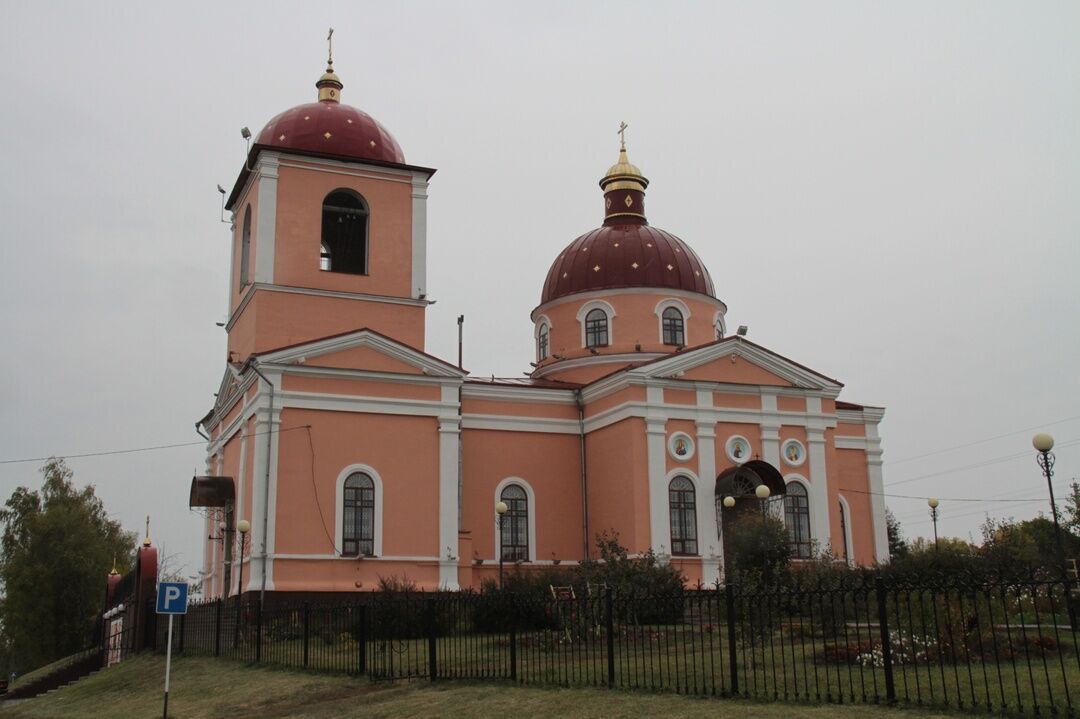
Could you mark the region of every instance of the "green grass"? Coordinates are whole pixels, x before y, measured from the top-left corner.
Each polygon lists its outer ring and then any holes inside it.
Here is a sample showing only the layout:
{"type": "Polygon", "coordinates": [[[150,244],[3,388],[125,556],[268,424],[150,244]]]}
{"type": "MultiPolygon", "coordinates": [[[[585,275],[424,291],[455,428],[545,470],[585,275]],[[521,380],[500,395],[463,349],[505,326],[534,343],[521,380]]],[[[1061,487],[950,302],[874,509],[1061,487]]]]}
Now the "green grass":
{"type": "MultiPolygon", "coordinates": [[[[896,694],[902,704],[1029,713],[1036,707],[1043,711],[1064,708],[1068,691],[1074,706],[1080,703],[1080,663],[1070,642],[1065,644],[1063,653],[1049,652],[1044,656],[1018,649],[1016,659],[997,663],[976,657],[966,663],[928,661],[893,667],[896,694]]],[[[827,644],[872,640],[865,628],[856,634],[854,628],[848,637],[828,642],[812,635],[794,640],[792,631],[766,633],[764,647],[759,636],[737,644],[739,694],[759,699],[866,704],[886,700],[885,669],[853,663],[820,663],[827,644]]],[[[701,695],[731,695],[729,652],[726,625],[708,628],[637,627],[616,638],[616,683],[619,688],[701,695]]],[[[555,631],[518,634],[517,677],[524,684],[534,686],[604,686],[607,678],[606,640],[600,635],[586,634],[569,641],[565,634],[555,631]]],[[[437,665],[442,679],[496,679],[509,677],[509,635],[472,635],[436,639],[437,665]]],[[[367,643],[367,673],[395,677],[427,674],[429,645],[426,639],[367,643]]],[[[357,672],[359,647],[346,632],[309,641],[309,667],[326,672],[357,672]]],[[[263,641],[262,663],[299,666],[303,650],[301,640],[263,641]]],[[[236,656],[252,659],[251,633],[236,656]]],[[[226,655],[235,650],[223,646],[226,655]]]]}
{"type": "MultiPolygon", "coordinates": [[[[612,719],[648,716],[672,716],[708,719],[842,719],[879,716],[885,719],[935,719],[946,715],[862,706],[799,706],[783,703],[766,704],[738,699],[699,699],[669,694],[650,694],[592,689],[538,689],[513,686],[503,683],[478,684],[451,682],[430,683],[374,684],[364,679],[252,667],[228,660],[186,657],[174,660],[169,715],[177,719],[269,717],[297,717],[313,719],[336,717],[472,717],[479,719],[565,716],[612,719]]],[[[126,719],[161,716],[164,657],[141,655],[52,694],[0,709],[0,717],[92,717],[126,719]]]]}
{"type": "Polygon", "coordinates": [[[82,658],[83,654],[79,653],[64,657],[55,661],[32,670],[22,675],[16,677],[15,681],[9,686],[9,691],[32,682],[72,663],[78,659],[82,658]]]}

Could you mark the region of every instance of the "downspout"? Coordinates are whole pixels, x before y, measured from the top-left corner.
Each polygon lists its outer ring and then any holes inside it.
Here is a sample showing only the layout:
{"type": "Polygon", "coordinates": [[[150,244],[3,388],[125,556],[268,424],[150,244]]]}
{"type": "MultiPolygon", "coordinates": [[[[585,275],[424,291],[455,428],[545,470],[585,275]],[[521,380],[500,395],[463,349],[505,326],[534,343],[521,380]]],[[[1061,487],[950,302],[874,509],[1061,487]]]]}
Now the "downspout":
{"type": "Polygon", "coordinates": [[[585,440],[584,409],[584,403],[580,387],[574,392],[579,415],[579,430],[580,474],[582,501],[583,537],[583,559],[590,559],[589,542],[588,504],[587,495],[587,466],[585,440]]]}
{"type": "MultiPolygon", "coordinates": [[[[257,360],[253,360],[249,366],[269,387],[269,405],[266,458],[265,485],[262,527],[262,576],[259,597],[260,607],[263,605],[266,585],[269,500],[270,481],[272,454],[274,398],[274,386],[267,377],[260,372],[257,366],[257,360]]],[[[243,557],[239,557],[242,566],[243,557]]]]}
{"type": "Polygon", "coordinates": [[[212,440],[210,437],[202,431],[200,422],[196,422],[194,426],[197,433],[208,442],[212,440]]]}

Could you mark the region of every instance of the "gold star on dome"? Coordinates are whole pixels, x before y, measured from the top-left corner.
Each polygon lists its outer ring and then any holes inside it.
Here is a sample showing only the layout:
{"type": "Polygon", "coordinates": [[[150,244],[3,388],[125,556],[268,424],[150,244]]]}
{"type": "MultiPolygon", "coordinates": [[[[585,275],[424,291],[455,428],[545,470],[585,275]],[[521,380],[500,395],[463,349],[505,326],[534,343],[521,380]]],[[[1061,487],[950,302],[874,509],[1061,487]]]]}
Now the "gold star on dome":
{"type": "Polygon", "coordinates": [[[346,122],[349,124],[353,124],[353,123],[352,119],[348,119],[347,117],[346,122]]]}
{"type": "Polygon", "coordinates": [[[615,242],[614,245],[614,247],[619,247],[619,243],[617,242],[615,242]]]}
{"type": "Polygon", "coordinates": [[[588,251],[588,246],[585,246],[581,248],[581,251],[588,251]]]}
{"type": "Polygon", "coordinates": [[[332,136],[332,134],[328,131],[324,134],[324,138],[326,139],[330,139],[332,136]]]}
{"type": "Polygon", "coordinates": [[[568,272],[564,272],[562,276],[564,277],[562,278],[567,278],[568,276],[568,272]]]}
{"type": "Polygon", "coordinates": [[[647,243],[646,247],[651,248],[653,247],[652,243],[647,243]]]}
{"type": "Polygon", "coordinates": [[[303,119],[306,121],[310,119],[310,116],[305,116],[303,119]]]}
{"type": "Polygon", "coordinates": [[[695,274],[696,276],[700,276],[701,275],[700,271],[696,270],[695,269],[695,274]]]}
{"type": "Polygon", "coordinates": [[[639,266],[637,262],[635,262],[637,261],[633,262],[631,266],[633,269],[637,269],[639,266]]]}
{"type": "Polygon", "coordinates": [[[279,141],[284,141],[286,136],[284,133],[279,136],[279,141]]]}
{"type": "Polygon", "coordinates": [[[667,267],[668,270],[671,271],[675,268],[670,264],[668,264],[667,267]]]}
{"type": "Polygon", "coordinates": [[[597,265],[593,267],[594,272],[599,272],[601,268],[600,269],[600,265],[597,265]]]}
{"type": "Polygon", "coordinates": [[[674,250],[676,252],[680,252],[680,249],[677,247],[675,247],[674,250]]]}
{"type": "Polygon", "coordinates": [[[375,148],[376,144],[377,143],[373,140],[369,142],[369,143],[372,148],[375,148]]]}

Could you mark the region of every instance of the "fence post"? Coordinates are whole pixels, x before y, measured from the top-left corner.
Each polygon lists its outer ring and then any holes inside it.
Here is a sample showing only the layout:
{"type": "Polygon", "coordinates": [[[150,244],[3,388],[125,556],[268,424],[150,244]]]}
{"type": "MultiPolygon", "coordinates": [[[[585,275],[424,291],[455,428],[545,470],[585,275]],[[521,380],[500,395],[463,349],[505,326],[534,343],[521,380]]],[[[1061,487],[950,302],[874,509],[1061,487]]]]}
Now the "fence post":
{"type": "Polygon", "coordinates": [[[214,648],[214,653],[215,657],[220,656],[221,625],[222,615],[222,606],[224,602],[223,598],[219,598],[216,604],[215,633],[214,648]]]}
{"type": "Polygon", "coordinates": [[[888,624],[885,586],[882,578],[879,574],[875,579],[875,588],[877,597],[879,626],[883,658],[887,701],[891,704],[895,703],[896,697],[891,648],[891,639],[888,624]]]}
{"type": "Polygon", "coordinates": [[[367,670],[366,661],[367,620],[366,622],[367,607],[363,605],[358,607],[358,619],[357,642],[359,646],[359,674],[365,674],[367,670]]]}
{"type": "Polygon", "coordinates": [[[607,639],[606,643],[607,647],[607,683],[609,688],[614,688],[615,684],[614,626],[613,605],[613,594],[612,589],[609,585],[605,591],[605,619],[607,639]]]}
{"type": "Polygon", "coordinates": [[[738,668],[737,663],[738,654],[736,644],[737,639],[736,622],[736,605],[733,585],[729,582],[725,587],[725,593],[728,635],[728,648],[729,668],[730,690],[732,694],[739,694],[738,668]]]}
{"type": "Polygon", "coordinates": [[[310,617],[310,607],[308,602],[305,602],[303,606],[303,667],[307,669],[309,662],[309,639],[310,617]]]}
{"type": "Polygon", "coordinates": [[[511,615],[511,625],[509,631],[510,672],[510,680],[517,681],[517,653],[516,628],[513,622],[513,615],[511,615]]]}
{"type": "Polygon", "coordinates": [[[429,678],[433,682],[437,681],[437,657],[436,653],[437,649],[435,625],[435,600],[432,598],[427,600],[427,621],[429,678]]]}
{"type": "Polygon", "coordinates": [[[256,644],[255,663],[261,663],[262,634],[263,610],[263,603],[260,601],[257,608],[256,623],[256,644]]]}

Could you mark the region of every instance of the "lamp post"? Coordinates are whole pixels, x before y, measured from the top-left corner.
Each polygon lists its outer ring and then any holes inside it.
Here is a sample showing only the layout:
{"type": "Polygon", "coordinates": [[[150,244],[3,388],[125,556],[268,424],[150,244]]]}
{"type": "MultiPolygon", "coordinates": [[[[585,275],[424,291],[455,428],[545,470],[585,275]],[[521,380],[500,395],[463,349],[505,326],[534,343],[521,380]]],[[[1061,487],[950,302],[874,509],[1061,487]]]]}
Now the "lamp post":
{"type": "Polygon", "coordinates": [[[934,497],[930,497],[927,502],[930,512],[930,516],[932,521],[935,547],[936,552],[938,549],[938,533],[937,529],[939,500],[934,497]]]}
{"type": "Polygon", "coordinates": [[[1050,451],[1054,445],[1054,441],[1051,435],[1047,433],[1037,433],[1032,440],[1032,444],[1037,452],[1037,461],[1047,481],[1053,522],[1055,530],[1055,537],[1059,566],[1059,571],[1064,572],[1065,562],[1065,557],[1052,483],[1053,469],[1055,458],[1054,454],[1050,451]]]}
{"type": "Polygon", "coordinates": [[[508,510],[507,504],[502,501],[498,501],[495,506],[496,517],[497,535],[496,547],[499,554],[499,588],[503,589],[503,571],[504,553],[502,543],[502,525],[504,516],[508,510]]]}
{"type": "Polygon", "coordinates": [[[240,534],[240,551],[238,559],[239,564],[238,579],[238,585],[236,597],[236,608],[237,608],[235,637],[234,644],[238,643],[241,619],[241,599],[243,576],[243,561],[246,536],[249,532],[251,528],[249,520],[241,520],[236,524],[236,529],[240,534]]]}
{"type": "Polygon", "coordinates": [[[227,594],[227,589],[229,582],[229,578],[227,574],[229,563],[226,557],[227,538],[229,533],[226,522],[222,520],[218,522],[218,527],[219,533],[217,539],[221,544],[222,570],[220,586],[221,588],[221,596],[224,598],[227,594]]]}

